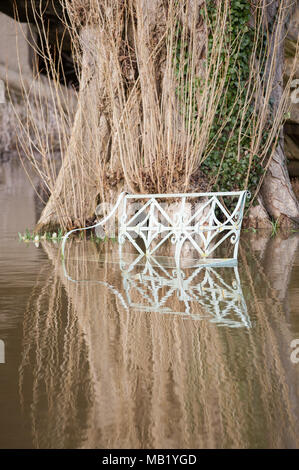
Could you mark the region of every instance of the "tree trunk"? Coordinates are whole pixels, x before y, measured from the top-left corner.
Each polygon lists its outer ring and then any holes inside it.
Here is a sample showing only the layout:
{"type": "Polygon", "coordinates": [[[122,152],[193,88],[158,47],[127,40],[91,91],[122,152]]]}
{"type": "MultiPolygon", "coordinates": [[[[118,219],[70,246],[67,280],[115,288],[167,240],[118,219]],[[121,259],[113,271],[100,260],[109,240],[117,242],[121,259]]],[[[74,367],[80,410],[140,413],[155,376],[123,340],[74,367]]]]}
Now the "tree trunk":
{"type": "Polygon", "coordinates": [[[61,226],[65,229],[75,226],[81,227],[89,218],[93,217],[97,203],[97,197],[100,191],[101,172],[102,167],[98,156],[106,153],[108,148],[110,130],[105,108],[104,67],[98,52],[101,44],[101,32],[92,27],[87,26],[81,31],[80,40],[82,51],[82,70],[78,104],[68,148],[63,160],[54,191],[42,213],[39,221],[36,230],[42,232],[61,226]]]}
{"type": "MultiPolygon", "coordinates": [[[[291,225],[299,223],[299,204],[293,191],[286,165],[286,159],[284,151],[284,140],[283,131],[281,128],[280,140],[269,166],[268,170],[261,189],[261,193],[264,205],[269,215],[274,219],[280,219],[282,224],[291,225]]],[[[272,41],[270,48],[271,57],[277,53],[276,68],[276,74],[273,86],[272,98],[273,100],[273,114],[277,111],[283,92],[283,76],[284,54],[284,40],[286,32],[286,24],[282,27],[279,21],[275,21],[276,16],[280,0],[276,0],[269,3],[266,8],[269,30],[273,24],[273,29],[270,35],[270,41],[272,41]]],[[[294,2],[288,0],[284,0],[285,8],[289,8],[291,14],[294,2]]],[[[268,65],[271,66],[271,60],[268,65]]]]}
{"type": "Polygon", "coordinates": [[[299,205],[293,190],[290,180],[286,164],[286,160],[283,148],[283,142],[281,142],[278,147],[272,159],[266,176],[262,186],[261,192],[264,204],[270,216],[275,220],[280,219],[280,222],[284,225],[288,225],[299,224],[299,205]]]}

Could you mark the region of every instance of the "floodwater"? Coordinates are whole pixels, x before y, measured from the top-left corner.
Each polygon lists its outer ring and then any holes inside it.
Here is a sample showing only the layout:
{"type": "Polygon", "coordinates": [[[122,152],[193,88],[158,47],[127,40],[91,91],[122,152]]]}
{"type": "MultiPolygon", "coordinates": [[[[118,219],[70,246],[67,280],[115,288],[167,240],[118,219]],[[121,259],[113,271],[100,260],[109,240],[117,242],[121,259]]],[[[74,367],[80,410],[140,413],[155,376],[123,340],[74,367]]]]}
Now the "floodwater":
{"type": "Polygon", "coordinates": [[[120,262],[117,243],[71,242],[68,247],[64,265],[59,252],[59,244],[44,242],[37,247],[32,243],[18,242],[17,232],[33,227],[36,219],[33,191],[18,164],[6,163],[0,167],[0,384],[0,448],[298,448],[298,425],[299,357],[291,343],[299,337],[299,236],[295,232],[288,239],[244,232],[240,248],[238,269],[218,267],[196,270],[188,266],[180,273],[174,271],[167,258],[158,260],[159,265],[139,262],[133,268],[134,254],[125,255],[125,263],[120,262]]]}

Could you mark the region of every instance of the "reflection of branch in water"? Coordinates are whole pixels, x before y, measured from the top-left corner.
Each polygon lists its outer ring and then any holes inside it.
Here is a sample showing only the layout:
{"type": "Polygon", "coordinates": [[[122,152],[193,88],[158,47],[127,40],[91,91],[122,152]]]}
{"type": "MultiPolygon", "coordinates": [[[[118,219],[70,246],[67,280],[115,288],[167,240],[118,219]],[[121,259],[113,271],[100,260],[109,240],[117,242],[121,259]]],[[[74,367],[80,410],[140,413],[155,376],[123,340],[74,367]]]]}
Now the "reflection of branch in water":
{"type": "Polygon", "coordinates": [[[267,233],[256,235],[251,234],[250,245],[244,236],[241,245],[241,249],[245,248],[250,255],[256,267],[264,282],[268,287],[268,294],[281,301],[285,300],[296,253],[299,243],[299,236],[294,234],[285,239],[278,236],[272,237],[267,233]],[[259,260],[254,251],[259,251],[260,255],[259,260]]]}
{"type": "Polygon", "coordinates": [[[86,419],[92,392],[90,388],[90,374],[84,339],[71,305],[67,300],[59,277],[54,274],[52,268],[48,265],[42,270],[27,307],[24,320],[24,330],[23,351],[19,374],[19,386],[21,403],[24,414],[29,415],[32,422],[33,443],[35,448],[72,447],[77,447],[82,439],[82,425],[86,419]],[[79,431],[74,434],[74,428],[79,431]]]}
{"type": "MultiPolygon", "coordinates": [[[[296,447],[298,431],[294,411],[296,384],[288,372],[292,365],[283,361],[282,346],[288,351],[290,333],[281,313],[281,305],[271,299],[271,317],[267,312],[267,304],[253,282],[256,273],[245,257],[240,272],[250,316],[254,321],[253,328],[217,328],[209,322],[186,321],[180,316],[168,316],[153,312],[149,315],[124,308],[122,302],[103,285],[69,282],[64,275],[59,254],[51,244],[43,244],[55,271],[45,284],[42,295],[38,288],[25,317],[24,341],[27,363],[21,367],[24,401],[32,411],[31,417],[35,440],[39,444],[66,446],[65,432],[74,436],[75,445],[83,447],[118,448],[287,447],[296,447]],[[57,353],[65,341],[59,339],[58,331],[62,328],[67,339],[66,357],[56,354],[57,362],[49,367],[47,344],[57,353]],[[68,398],[75,397],[78,383],[82,384],[82,401],[68,398]],[[54,413],[57,395],[59,389],[60,413],[54,413]],[[64,372],[69,373],[66,386],[54,386],[64,381],[64,372]],[[41,415],[53,425],[40,426],[41,415]],[[68,320],[60,324],[65,310],[68,320]],[[281,344],[277,347],[278,330],[281,344]],[[29,359],[34,375],[30,374],[29,359]],[[28,394],[31,386],[36,392],[28,394]],[[33,324],[36,330],[29,330],[33,324]],[[60,371],[58,363],[64,366],[60,371]]],[[[122,276],[119,268],[113,269],[114,252],[118,248],[109,244],[98,249],[94,244],[81,242],[70,245],[68,266],[73,278],[97,279],[99,275],[107,283],[122,288],[122,276]],[[97,259],[101,262],[84,262],[88,259],[97,259]],[[101,258],[101,249],[105,252],[105,259],[101,258]]],[[[172,309],[177,312],[181,306],[179,299],[173,297],[172,309]]],[[[141,293],[135,292],[133,300],[142,304],[141,293]]]]}
{"type": "Polygon", "coordinates": [[[167,257],[146,256],[142,254],[127,260],[125,255],[120,251],[119,267],[122,275],[122,290],[119,290],[114,286],[104,281],[79,278],[74,279],[69,274],[66,267],[66,257],[64,256],[62,261],[64,273],[67,279],[74,282],[89,283],[93,282],[105,286],[118,296],[125,308],[137,309],[141,311],[156,312],[163,314],[174,314],[197,320],[208,318],[213,322],[223,326],[238,327],[251,327],[247,311],[247,307],[243,295],[237,265],[223,267],[223,263],[215,263],[211,265],[200,264],[192,268],[184,269],[176,264],[170,268],[165,261],[167,257]],[[174,297],[182,305],[183,309],[177,311],[173,310],[174,297]],[[221,275],[221,267],[225,274],[234,274],[231,280],[225,281],[221,275]],[[142,301],[134,302],[133,297],[137,294],[142,301]],[[236,319],[231,317],[236,315],[236,319]]]}
{"type": "MultiPolygon", "coordinates": [[[[262,330],[267,329],[268,342],[260,342],[257,354],[267,358],[267,366],[268,371],[277,370],[278,381],[277,388],[282,397],[293,397],[292,400],[282,400],[284,407],[277,408],[276,412],[283,420],[283,410],[288,414],[292,431],[298,436],[298,424],[296,418],[298,414],[298,403],[294,397],[298,397],[298,382],[294,376],[294,370],[291,366],[289,355],[289,346],[293,336],[286,318],[286,302],[288,285],[291,271],[299,241],[299,237],[291,237],[287,240],[283,240],[278,237],[274,239],[269,237],[264,249],[260,260],[254,255],[255,239],[251,243],[250,247],[247,243],[246,250],[241,247],[242,264],[247,276],[247,284],[250,288],[253,308],[259,319],[256,323],[256,332],[259,336],[262,330]],[[281,273],[279,284],[277,272],[281,273]],[[259,278],[263,280],[258,282],[259,278]]],[[[269,400],[264,396],[265,404],[270,408],[269,400]]],[[[257,370],[261,375],[261,381],[263,372],[259,370],[257,363],[257,370]]],[[[298,444],[298,437],[294,441],[298,444]]],[[[269,380],[269,388],[272,380],[269,380]]]]}

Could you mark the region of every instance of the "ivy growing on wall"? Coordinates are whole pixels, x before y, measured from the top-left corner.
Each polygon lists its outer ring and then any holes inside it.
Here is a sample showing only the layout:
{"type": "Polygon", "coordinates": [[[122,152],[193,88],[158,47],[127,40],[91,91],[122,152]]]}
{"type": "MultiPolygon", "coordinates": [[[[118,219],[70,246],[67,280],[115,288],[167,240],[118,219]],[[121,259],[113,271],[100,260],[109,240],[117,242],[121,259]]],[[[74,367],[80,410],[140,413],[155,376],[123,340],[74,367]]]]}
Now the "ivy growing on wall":
{"type": "MultiPolygon", "coordinates": [[[[240,111],[246,104],[248,83],[250,71],[250,58],[253,51],[254,39],[254,31],[249,25],[251,13],[250,2],[246,0],[231,0],[229,21],[227,26],[222,55],[224,61],[233,43],[237,44],[229,60],[229,65],[226,76],[227,89],[220,101],[214,122],[210,134],[212,140],[220,131],[220,136],[216,146],[202,165],[203,172],[214,180],[214,190],[227,190],[227,191],[243,189],[247,176],[249,167],[248,189],[254,191],[264,170],[258,155],[250,156],[250,145],[252,137],[249,132],[253,110],[253,104],[248,106],[242,119],[240,111]],[[226,123],[224,128],[220,130],[225,119],[226,123]]],[[[212,27],[217,18],[213,0],[208,0],[207,5],[208,22],[212,27]]],[[[209,38],[207,57],[208,61],[213,43],[213,39],[209,38]]]]}

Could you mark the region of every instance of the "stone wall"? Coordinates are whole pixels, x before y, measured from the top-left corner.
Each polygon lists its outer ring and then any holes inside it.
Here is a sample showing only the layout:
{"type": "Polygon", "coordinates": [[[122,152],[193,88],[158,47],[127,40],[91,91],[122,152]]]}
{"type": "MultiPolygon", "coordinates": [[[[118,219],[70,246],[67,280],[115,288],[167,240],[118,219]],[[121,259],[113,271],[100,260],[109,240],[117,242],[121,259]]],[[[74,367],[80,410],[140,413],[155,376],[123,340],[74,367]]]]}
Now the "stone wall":
{"type": "Polygon", "coordinates": [[[299,0],[297,4],[290,22],[288,29],[288,33],[285,42],[285,84],[294,70],[294,79],[292,85],[292,91],[290,97],[290,115],[285,125],[285,152],[289,161],[288,164],[289,171],[291,176],[299,176],[299,53],[296,49],[299,31],[299,0]]]}
{"type": "Polygon", "coordinates": [[[7,89],[6,90],[7,81],[10,85],[9,90],[10,95],[13,99],[14,105],[20,112],[22,116],[22,98],[20,90],[21,76],[29,77],[30,82],[33,76],[32,72],[32,68],[30,64],[31,60],[30,47],[27,40],[28,32],[28,25],[25,23],[18,23],[7,15],[0,13],[0,160],[5,160],[10,157],[16,148],[17,121],[13,106],[9,101],[7,89]]]}

